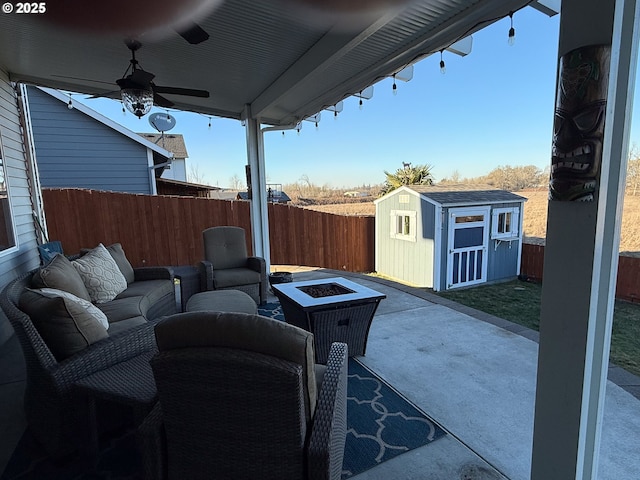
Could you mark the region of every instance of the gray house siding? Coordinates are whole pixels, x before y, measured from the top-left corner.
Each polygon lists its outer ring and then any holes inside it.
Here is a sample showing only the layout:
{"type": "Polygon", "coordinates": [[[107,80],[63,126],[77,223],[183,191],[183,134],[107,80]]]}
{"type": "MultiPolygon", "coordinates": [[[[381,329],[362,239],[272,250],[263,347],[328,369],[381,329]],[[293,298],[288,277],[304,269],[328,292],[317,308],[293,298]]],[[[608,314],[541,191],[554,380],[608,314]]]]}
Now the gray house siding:
{"type": "Polygon", "coordinates": [[[435,207],[423,201],[416,195],[399,192],[399,194],[391,195],[384,200],[376,204],[376,270],[380,273],[396,279],[400,279],[414,285],[431,288],[433,280],[434,226],[435,207]],[[395,211],[415,212],[415,241],[395,238],[391,234],[391,213],[395,211]],[[400,201],[401,197],[406,203],[400,201]]]}
{"type": "MultiPolygon", "coordinates": [[[[5,71],[0,70],[0,138],[3,148],[4,155],[3,160],[6,167],[7,182],[12,215],[16,247],[0,253],[0,289],[17,276],[39,266],[39,259],[35,228],[32,216],[32,201],[28,178],[28,173],[24,153],[24,146],[19,119],[16,96],[5,71]]],[[[13,334],[13,330],[5,316],[0,310],[0,346],[13,334]]]]}
{"type": "Polygon", "coordinates": [[[146,148],[142,145],[75,109],[68,109],[64,103],[34,87],[28,87],[28,95],[38,168],[42,187],[67,187],[117,191],[129,193],[139,193],[152,194],[146,148]]]}

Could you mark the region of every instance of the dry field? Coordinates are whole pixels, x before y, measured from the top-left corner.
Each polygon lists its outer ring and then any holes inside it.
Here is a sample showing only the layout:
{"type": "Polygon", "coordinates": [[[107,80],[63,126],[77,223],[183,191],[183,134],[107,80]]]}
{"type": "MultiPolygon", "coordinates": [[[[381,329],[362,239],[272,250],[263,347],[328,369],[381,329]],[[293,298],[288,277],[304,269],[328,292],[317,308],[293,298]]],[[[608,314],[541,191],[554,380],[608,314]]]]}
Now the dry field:
{"type": "MultiPolygon", "coordinates": [[[[546,234],[547,204],[547,189],[541,190],[530,190],[515,192],[529,200],[525,204],[525,211],[523,221],[524,235],[534,241],[542,241],[546,234]]],[[[640,252],[640,196],[632,196],[626,195],[624,203],[620,251],[635,252],[640,252]]],[[[350,215],[371,216],[375,215],[375,206],[371,201],[361,203],[350,203],[319,205],[312,205],[304,207],[313,210],[342,215],[350,215]]]]}

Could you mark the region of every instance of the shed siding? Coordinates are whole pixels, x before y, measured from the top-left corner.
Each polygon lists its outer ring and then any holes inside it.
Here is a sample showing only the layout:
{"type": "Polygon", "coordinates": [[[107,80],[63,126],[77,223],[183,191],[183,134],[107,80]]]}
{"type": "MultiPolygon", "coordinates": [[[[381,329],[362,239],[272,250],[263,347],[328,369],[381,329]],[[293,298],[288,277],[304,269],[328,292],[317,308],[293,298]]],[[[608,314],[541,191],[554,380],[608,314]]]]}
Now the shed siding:
{"type": "Polygon", "coordinates": [[[399,280],[421,287],[433,287],[434,224],[435,206],[423,201],[416,195],[400,192],[389,196],[377,203],[376,224],[377,251],[376,255],[377,261],[376,270],[380,273],[399,280]],[[391,237],[391,214],[393,210],[399,210],[416,212],[416,237],[415,242],[391,237]],[[400,203],[400,196],[408,199],[408,203],[400,203]]]}
{"type": "Polygon", "coordinates": [[[75,109],[69,109],[60,101],[34,87],[28,87],[28,95],[38,168],[42,187],[67,187],[151,194],[151,190],[146,148],[116,131],[75,109]]]}
{"type": "MultiPolygon", "coordinates": [[[[3,160],[6,166],[7,182],[13,217],[14,234],[16,241],[16,247],[0,253],[0,289],[14,278],[23,273],[38,266],[39,260],[35,228],[32,216],[32,202],[24,151],[24,146],[19,119],[16,95],[6,73],[0,69],[0,135],[3,147],[4,156],[3,160]]],[[[0,310],[0,346],[13,334],[13,329],[4,315],[0,310]]]]}
{"type": "MultiPolygon", "coordinates": [[[[519,248],[523,232],[519,231],[517,239],[511,241],[507,240],[497,241],[490,238],[489,242],[487,282],[495,281],[512,278],[517,276],[519,272],[517,271],[519,248]]],[[[502,204],[491,205],[493,209],[507,207],[516,207],[520,209],[520,219],[523,214],[523,205],[520,203],[506,203],[502,204]]]]}

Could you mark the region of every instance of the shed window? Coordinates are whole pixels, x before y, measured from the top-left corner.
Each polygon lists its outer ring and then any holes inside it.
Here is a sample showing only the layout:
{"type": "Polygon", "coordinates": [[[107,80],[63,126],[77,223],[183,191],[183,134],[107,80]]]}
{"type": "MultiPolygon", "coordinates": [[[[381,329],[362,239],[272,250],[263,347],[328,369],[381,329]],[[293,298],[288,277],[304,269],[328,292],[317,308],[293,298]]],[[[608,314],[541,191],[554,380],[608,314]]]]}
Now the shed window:
{"type": "Polygon", "coordinates": [[[492,217],[492,231],[491,239],[506,239],[518,237],[519,215],[519,210],[516,206],[509,208],[498,208],[493,210],[492,217]]]}
{"type": "Polygon", "coordinates": [[[411,241],[416,241],[416,220],[417,216],[415,211],[405,211],[393,210],[391,213],[390,223],[391,227],[390,235],[393,238],[411,241]]]}
{"type": "Polygon", "coordinates": [[[12,216],[8,193],[7,178],[2,146],[0,137],[0,252],[13,247],[16,245],[15,241],[12,216]]]}

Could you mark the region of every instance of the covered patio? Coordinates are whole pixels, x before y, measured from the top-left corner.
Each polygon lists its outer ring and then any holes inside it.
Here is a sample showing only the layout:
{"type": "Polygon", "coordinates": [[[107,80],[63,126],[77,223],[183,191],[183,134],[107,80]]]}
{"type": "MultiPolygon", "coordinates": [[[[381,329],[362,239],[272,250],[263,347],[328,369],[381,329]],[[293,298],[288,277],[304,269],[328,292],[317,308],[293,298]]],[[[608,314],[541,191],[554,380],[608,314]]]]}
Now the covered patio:
{"type": "MultiPolygon", "coordinates": [[[[507,321],[449,301],[420,289],[371,276],[298,266],[277,266],[276,270],[293,272],[294,280],[299,281],[341,276],[385,294],[371,326],[366,356],[358,358],[446,430],[447,435],[431,443],[405,453],[351,478],[372,480],[405,479],[523,480],[530,477],[538,333],[507,321]]],[[[617,384],[635,383],[637,396],[640,379],[612,366],[607,384],[607,401],[604,414],[601,460],[597,478],[603,480],[634,479],[640,477],[640,458],[635,454],[640,448],[640,400],[617,384]]],[[[0,386],[0,402],[3,406],[4,447],[0,452],[0,471],[25,427],[21,415],[20,390],[24,376],[19,360],[13,360],[11,368],[3,372],[5,384],[0,386]]],[[[3,356],[4,365],[20,355],[18,342],[12,342],[3,356]]]]}
{"type": "MultiPolygon", "coordinates": [[[[637,60],[639,11],[637,0],[564,0],[562,5],[559,56],[580,47],[595,44],[611,45],[602,163],[593,203],[553,202],[550,206],[537,378],[535,383],[535,355],[528,359],[528,370],[513,377],[520,389],[531,392],[523,401],[530,416],[535,394],[535,415],[518,443],[505,434],[507,444],[519,444],[517,467],[503,466],[514,452],[492,447],[483,457],[498,456],[493,463],[510,478],[558,479],[577,478],[603,478],[598,472],[614,471],[613,463],[629,470],[633,456],[617,446],[608,448],[607,404],[620,403],[607,381],[609,350],[621,204],[629,139],[630,105],[637,60]]],[[[288,2],[248,4],[239,0],[228,0],[197,21],[213,37],[203,44],[192,46],[172,31],[145,45],[145,68],[167,84],[211,91],[208,98],[176,97],[175,107],[245,121],[247,134],[247,155],[252,191],[251,213],[254,253],[270,259],[263,135],[264,130],[294,128],[298,122],[335,105],[349,95],[356,95],[381,78],[390,76],[423,57],[449,49],[468,53],[458,42],[484,26],[530,4],[552,15],[548,1],[480,0],[434,2],[422,0],[373,11],[354,17],[328,17],[318,25],[308,25],[288,2]]],[[[81,28],[91,24],[71,10],[61,16],[0,15],[0,102],[4,113],[0,116],[9,188],[18,242],[0,257],[2,283],[37,265],[35,228],[30,211],[40,212],[37,176],[28,178],[30,146],[17,119],[17,102],[11,82],[26,82],[83,93],[104,94],[113,89],[110,80],[119,78],[127,59],[122,32],[110,31],[91,37],[81,28]]],[[[398,348],[394,370],[401,365],[397,378],[388,378],[392,385],[430,392],[429,380],[415,377],[411,358],[401,358],[406,348],[398,348]]],[[[482,402],[472,396],[460,418],[468,423],[482,402]]],[[[371,366],[385,376],[390,375],[391,361],[370,357],[371,366]]],[[[498,435],[469,429],[477,442],[490,446],[498,435]]],[[[438,374],[448,377],[456,373],[456,362],[437,363],[438,374]]],[[[618,425],[623,428],[632,424],[630,412],[623,412],[618,425]]],[[[445,408],[448,399],[434,398],[434,408],[445,408]]],[[[424,337],[419,348],[429,348],[424,337]]],[[[496,404],[488,404],[495,416],[496,404]]],[[[501,383],[496,373],[494,385],[501,383]]]]}

